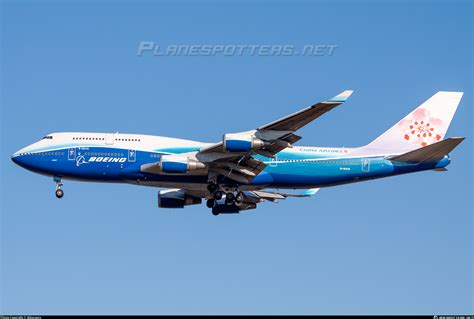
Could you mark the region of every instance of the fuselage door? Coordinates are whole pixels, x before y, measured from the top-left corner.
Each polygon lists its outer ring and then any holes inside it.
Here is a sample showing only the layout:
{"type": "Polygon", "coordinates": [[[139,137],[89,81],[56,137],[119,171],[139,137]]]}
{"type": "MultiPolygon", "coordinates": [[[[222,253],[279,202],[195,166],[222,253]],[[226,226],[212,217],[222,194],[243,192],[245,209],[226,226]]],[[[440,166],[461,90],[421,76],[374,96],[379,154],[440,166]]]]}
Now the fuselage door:
{"type": "Polygon", "coordinates": [[[113,145],[114,143],[114,134],[106,134],[105,140],[105,144],[108,145],[113,145]]]}
{"type": "Polygon", "coordinates": [[[76,148],[69,148],[68,151],[68,160],[75,160],[76,158],[76,148]]]}
{"type": "Polygon", "coordinates": [[[370,168],[370,160],[368,158],[364,158],[363,160],[362,158],[362,172],[369,172],[370,168]]]}
{"type": "Polygon", "coordinates": [[[128,150],[128,161],[131,162],[135,162],[136,160],[136,151],[134,150],[128,150]]]}
{"type": "Polygon", "coordinates": [[[275,155],[272,159],[271,157],[270,165],[268,166],[273,167],[277,167],[277,155],[275,153],[275,155]]]}

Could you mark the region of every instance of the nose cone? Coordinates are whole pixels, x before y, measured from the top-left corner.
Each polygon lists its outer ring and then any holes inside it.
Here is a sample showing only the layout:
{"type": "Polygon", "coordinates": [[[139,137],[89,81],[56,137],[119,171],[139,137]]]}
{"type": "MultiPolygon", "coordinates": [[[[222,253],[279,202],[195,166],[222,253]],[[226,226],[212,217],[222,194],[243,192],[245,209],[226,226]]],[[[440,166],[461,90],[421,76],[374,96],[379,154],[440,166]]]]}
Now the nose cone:
{"type": "Polygon", "coordinates": [[[15,152],[11,157],[12,161],[16,164],[24,168],[29,168],[26,166],[30,166],[28,164],[28,162],[32,159],[28,160],[28,156],[30,151],[30,146],[27,146],[15,152]]]}
{"type": "Polygon", "coordinates": [[[20,166],[24,166],[24,159],[20,152],[18,151],[14,153],[11,158],[14,163],[20,166]]]}

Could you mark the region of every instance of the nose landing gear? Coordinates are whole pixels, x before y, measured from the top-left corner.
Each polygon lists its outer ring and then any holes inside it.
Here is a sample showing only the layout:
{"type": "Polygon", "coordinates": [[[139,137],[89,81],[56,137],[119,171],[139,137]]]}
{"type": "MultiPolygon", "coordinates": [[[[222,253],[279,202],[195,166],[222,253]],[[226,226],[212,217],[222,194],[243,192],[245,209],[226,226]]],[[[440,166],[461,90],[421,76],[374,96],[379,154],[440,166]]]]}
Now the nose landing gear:
{"type": "Polygon", "coordinates": [[[56,189],[55,194],[58,199],[62,198],[64,195],[64,191],[62,189],[63,183],[62,185],[61,178],[57,177],[54,177],[54,180],[56,184],[56,189]]]}
{"type": "Polygon", "coordinates": [[[55,192],[56,197],[60,199],[61,198],[64,196],[64,191],[62,189],[58,188],[55,192]]]}

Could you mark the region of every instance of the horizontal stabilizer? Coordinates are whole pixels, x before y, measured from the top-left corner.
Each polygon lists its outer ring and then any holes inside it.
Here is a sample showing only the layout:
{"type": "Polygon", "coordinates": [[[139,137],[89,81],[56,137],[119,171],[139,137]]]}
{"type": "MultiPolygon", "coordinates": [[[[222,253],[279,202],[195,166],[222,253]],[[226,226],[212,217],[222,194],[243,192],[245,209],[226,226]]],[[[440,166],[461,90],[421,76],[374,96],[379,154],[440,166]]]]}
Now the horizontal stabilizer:
{"type": "Polygon", "coordinates": [[[389,160],[399,162],[410,162],[414,163],[431,162],[435,162],[440,160],[446,155],[450,152],[461,143],[464,139],[464,137],[453,137],[429,145],[406,153],[389,158],[389,160]]]}

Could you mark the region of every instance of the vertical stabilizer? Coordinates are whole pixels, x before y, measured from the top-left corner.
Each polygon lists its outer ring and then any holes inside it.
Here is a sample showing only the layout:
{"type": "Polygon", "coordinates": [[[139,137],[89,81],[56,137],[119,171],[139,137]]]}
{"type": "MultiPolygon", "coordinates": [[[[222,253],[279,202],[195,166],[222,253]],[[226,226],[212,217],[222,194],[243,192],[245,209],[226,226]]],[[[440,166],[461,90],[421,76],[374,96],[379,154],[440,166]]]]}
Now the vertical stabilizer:
{"type": "Polygon", "coordinates": [[[440,91],[422,104],[396,124],[365,147],[366,149],[396,152],[405,152],[429,145],[442,140],[446,133],[464,92],[448,92],[440,91]]]}

